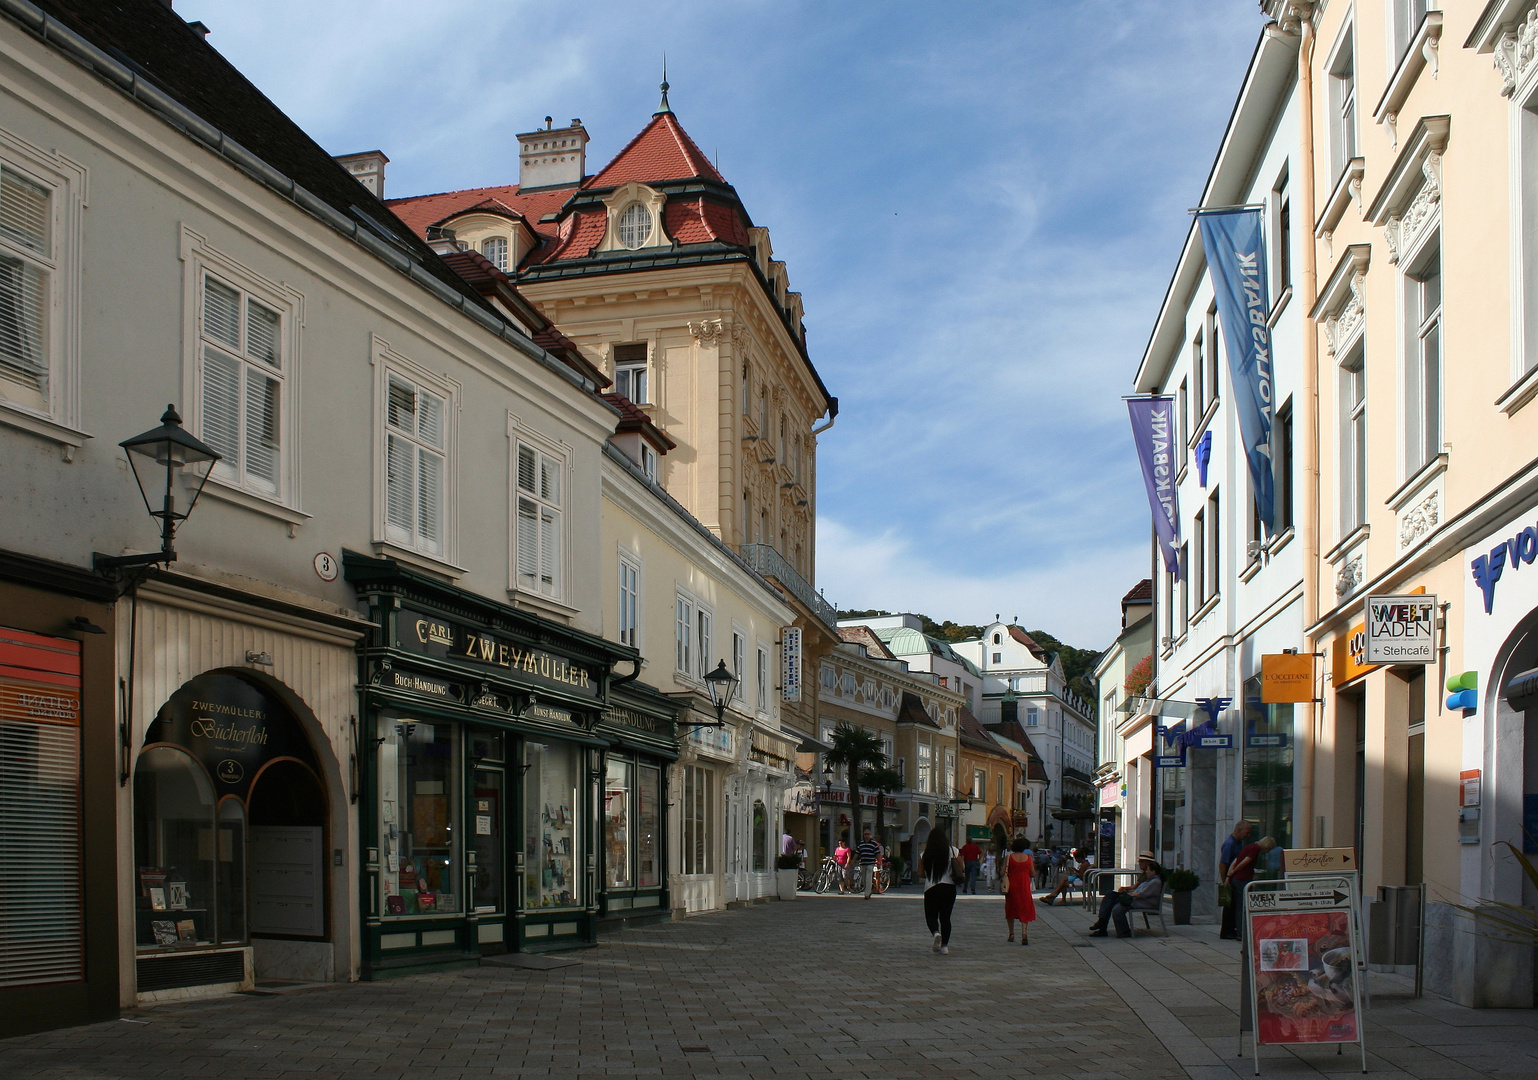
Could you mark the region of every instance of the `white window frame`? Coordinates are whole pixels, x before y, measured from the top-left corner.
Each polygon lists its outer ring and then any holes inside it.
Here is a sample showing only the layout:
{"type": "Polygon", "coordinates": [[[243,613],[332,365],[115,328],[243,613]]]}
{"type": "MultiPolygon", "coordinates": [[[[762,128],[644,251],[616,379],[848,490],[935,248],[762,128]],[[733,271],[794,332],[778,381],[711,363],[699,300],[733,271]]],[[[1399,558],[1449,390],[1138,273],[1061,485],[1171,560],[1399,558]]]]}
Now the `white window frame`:
{"type": "Polygon", "coordinates": [[[1340,539],[1344,539],[1367,520],[1367,475],[1368,405],[1365,373],[1365,339],[1359,335],[1347,350],[1339,366],[1337,402],[1339,411],[1338,424],[1338,451],[1340,502],[1340,539]]]}
{"type": "Polygon", "coordinates": [[[838,684],[837,675],[835,671],[831,666],[824,665],[820,667],[820,680],[822,688],[830,691],[835,690],[838,684]]]}
{"type": "Polygon", "coordinates": [[[622,546],[618,551],[617,564],[617,591],[618,601],[617,640],[622,644],[626,644],[639,649],[642,641],[642,560],[636,553],[622,546]]]}
{"type": "Polygon", "coordinates": [[[1403,467],[1406,480],[1441,455],[1445,432],[1444,403],[1446,378],[1445,278],[1440,229],[1438,221],[1425,229],[1425,240],[1401,260],[1401,289],[1403,350],[1403,467]],[[1420,275],[1426,263],[1434,260],[1437,266],[1438,294],[1434,310],[1428,313],[1422,310],[1424,284],[1420,275]],[[1435,402],[1428,408],[1428,396],[1425,343],[1432,334],[1436,340],[1436,362],[1432,378],[1435,402]]]}
{"type": "Polygon", "coordinates": [[[676,594],[674,613],[675,635],[675,674],[689,681],[697,681],[695,669],[695,602],[693,597],[680,590],[676,594]]]}
{"type": "Polygon", "coordinates": [[[1328,81],[1328,113],[1329,161],[1328,186],[1333,188],[1345,171],[1350,161],[1360,153],[1360,89],[1359,66],[1355,61],[1355,42],[1354,23],[1349,20],[1340,32],[1325,68],[1328,81]]]}
{"type": "Polygon", "coordinates": [[[929,793],[934,792],[933,761],[933,751],[931,745],[925,742],[918,742],[917,747],[917,763],[916,786],[918,791],[929,793]]]}
{"type": "Polygon", "coordinates": [[[507,237],[498,235],[485,237],[481,243],[481,254],[499,270],[505,273],[509,270],[508,261],[511,246],[507,237]],[[500,258],[494,253],[496,250],[495,245],[500,245],[500,258]]]}
{"type": "Polygon", "coordinates": [[[81,430],[81,283],[83,212],[88,200],[86,168],[63,155],[34,145],[0,128],[0,168],[10,169],[49,190],[49,252],[39,253],[0,241],[0,248],[47,269],[49,312],[44,330],[48,386],[46,395],[37,400],[15,400],[0,391],[0,424],[53,441],[60,446],[64,461],[73,461],[74,452],[92,436],[81,430]]]}
{"type": "Polygon", "coordinates": [[[507,429],[509,459],[508,468],[508,594],[510,598],[538,605],[552,605],[564,611],[571,611],[568,600],[571,595],[571,559],[572,541],[568,524],[571,501],[573,453],[569,445],[548,438],[524,425],[517,415],[509,413],[507,429]],[[556,565],[552,592],[547,593],[540,588],[530,590],[521,583],[518,566],[519,552],[518,535],[519,499],[531,497],[519,484],[519,457],[520,445],[543,455],[554,463],[559,478],[560,492],[557,502],[551,504],[536,493],[531,498],[541,507],[552,509],[558,516],[555,550],[556,565]]]}
{"type": "Polygon", "coordinates": [[[772,678],[771,653],[769,643],[759,640],[756,646],[757,665],[756,674],[756,689],[757,693],[756,712],[761,716],[768,716],[770,712],[772,678]]]}
{"type": "Polygon", "coordinates": [[[204,237],[183,226],[180,235],[180,258],[183,264],[183,355],[182,374],[183,414],[188,430],[201,437],[205,436],[204,393],[204,341],[202,330],[206,278],[212,277],[276,312],[280,317],[279,340],[281,394],[279,412],[280,457],[276,492],[270,492],[215,467],[204,488],[204,494],[278,519],[296,528],[311,517],[302,511],[302,447],[300,441],[302,370],[301,328],[304,316],[304,296],[285,283],[274,281],[210,245],[204,237]]]}
{"type": "Polygon", "coordinates": [[[734,691],[733,700],[741,705],[747,701],[747,684],[749,672],[747,666],[749,635],[745,629],[733,619],[732,626],[732,657],[731,662],[738,681],[734,691]]]}
{"type": "Polygon", "coordinates": [[[372,338],[371,357],[375,379],[373,470],[374,477],[373,546],[376,552],[456,577],[466,572],[458,563],[458,446],[461,387],[459,383],[429,371],[397,352],[385,341],[376,336],[372,338]],[[443,517],[440,551],[436,554],[391,539],[386,525],[387,471],[386,461],[387,417],[390,378],[392,374],[442,397],[445,403],[443,517]]]}
{"type": "Polygon", "coordinates": [[[697,665],[697,670],[701,678],[715,668],[710,656],[715,647],[714,634],[714,612],[710,607],[696,600],[696,633],[695,638],[697,665]]]}
{"type": "Polygon", "coordinates": [[[614,373],[614,391],[621,394],[638,406],[651,404],[649,369],[650,369],[650,349],[643,343],[626,343],[615,348],[614,373]],[[618,359],[618,349],[628,347],[641,347],[648,355],[637,358],[618,359]],[[635,392],[639,383],[640,390],[639,395],[635,392]]]}

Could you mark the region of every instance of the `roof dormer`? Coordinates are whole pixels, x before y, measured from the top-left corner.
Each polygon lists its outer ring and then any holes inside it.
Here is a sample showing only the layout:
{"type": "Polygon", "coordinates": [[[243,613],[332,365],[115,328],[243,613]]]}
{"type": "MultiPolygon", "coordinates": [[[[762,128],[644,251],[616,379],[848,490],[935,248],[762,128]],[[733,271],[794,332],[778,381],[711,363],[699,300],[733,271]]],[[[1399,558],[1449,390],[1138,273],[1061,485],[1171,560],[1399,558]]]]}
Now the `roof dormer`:
{"type": "Polygon", "coordinates": [[[671,245],[663,226],[666,195],[638,181],[628,181],[618,187],[602,200],[606,209],[606,224],[604,237],[594,250],[598,252],[631,251],[671,245]]]}

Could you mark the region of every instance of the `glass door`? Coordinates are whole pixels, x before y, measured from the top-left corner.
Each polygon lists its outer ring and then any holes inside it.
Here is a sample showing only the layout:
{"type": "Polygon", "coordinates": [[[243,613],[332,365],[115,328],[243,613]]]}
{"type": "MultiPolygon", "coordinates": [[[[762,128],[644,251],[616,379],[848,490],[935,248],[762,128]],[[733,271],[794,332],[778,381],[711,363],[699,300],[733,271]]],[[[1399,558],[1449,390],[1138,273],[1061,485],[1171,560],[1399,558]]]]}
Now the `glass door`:
{"type": "Polygon", "coordinates": [[[505,774],[501,768],[479,767],[473,770],[471,803],[469,817],[471,821],[470,849],[474,856],[473,866],[474,884],[472,899],[474,912],[481,915],[505,912],[506,857],[504,823],[505,803],[505,774]]]}

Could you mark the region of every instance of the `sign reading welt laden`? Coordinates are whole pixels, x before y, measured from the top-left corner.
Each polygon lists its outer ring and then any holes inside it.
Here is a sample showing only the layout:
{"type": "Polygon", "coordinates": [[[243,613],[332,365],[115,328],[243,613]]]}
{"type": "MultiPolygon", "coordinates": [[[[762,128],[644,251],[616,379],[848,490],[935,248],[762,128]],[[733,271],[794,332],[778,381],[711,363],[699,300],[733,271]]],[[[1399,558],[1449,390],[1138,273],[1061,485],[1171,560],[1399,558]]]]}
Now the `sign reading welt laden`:
{"type": "Polygon", "coordinates": [[[1402,663],[1423,664],[1435,661],[1435,640],[1437,597],[1428,593],[1392,596],[1368,596],[1365,609],[1366,659],[1367,663],[1402,663]]]}

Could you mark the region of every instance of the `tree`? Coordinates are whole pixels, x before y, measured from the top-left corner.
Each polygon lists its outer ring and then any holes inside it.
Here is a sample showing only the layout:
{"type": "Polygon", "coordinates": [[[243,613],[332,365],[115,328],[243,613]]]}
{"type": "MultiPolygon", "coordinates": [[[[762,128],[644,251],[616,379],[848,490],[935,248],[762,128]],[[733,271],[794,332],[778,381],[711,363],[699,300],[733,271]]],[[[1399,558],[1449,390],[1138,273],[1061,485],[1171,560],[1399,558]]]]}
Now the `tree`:
{"type": "Polygon", "coordinates": [[[840,722],[834,732],[831,741],[833,749],[825,754],[826,761],[835,767],[844,769],[848,777],[851,802],[851,845],[858,843],[860,838],[860,779],[867,768],[883,768],[886,764],[886,756],[881,739],[873,733],[845,722],[840,722]]]}
{"type": "Polygon", "coordinates": [[[864,768],[861,777],[862,785],[867,789],[877,793],[878,799],[876,806],[876,824],[878,840],[884,828],[884,796],[900,791],[904,785],[902,775],[890,767],[881,766],[864,768]]]}

